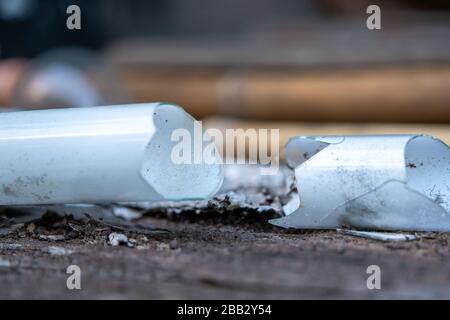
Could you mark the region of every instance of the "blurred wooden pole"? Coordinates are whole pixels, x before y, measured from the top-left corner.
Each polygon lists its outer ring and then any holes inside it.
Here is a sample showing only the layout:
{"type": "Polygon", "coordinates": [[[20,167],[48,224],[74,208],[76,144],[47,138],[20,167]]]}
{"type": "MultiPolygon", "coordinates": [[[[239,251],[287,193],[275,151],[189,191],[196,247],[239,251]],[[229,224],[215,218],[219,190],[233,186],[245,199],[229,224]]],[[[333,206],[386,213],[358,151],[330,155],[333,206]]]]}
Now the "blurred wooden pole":
{"type": "Polygon", "coordinates": [[[450,65],[437,65],[435,66],[383,67],[364,69],[329,69],[318,71],[282,70],[223,70],[215,68],[183,68],[179,69],[167,68],[121,68],[121,74],[128,90],[135,101],[168,101],[180,104],[196,117],[202,117],[216,114],[255,119],[274,120],[327,121],[368,122],[419,122],[450,123],[450,65]]]}

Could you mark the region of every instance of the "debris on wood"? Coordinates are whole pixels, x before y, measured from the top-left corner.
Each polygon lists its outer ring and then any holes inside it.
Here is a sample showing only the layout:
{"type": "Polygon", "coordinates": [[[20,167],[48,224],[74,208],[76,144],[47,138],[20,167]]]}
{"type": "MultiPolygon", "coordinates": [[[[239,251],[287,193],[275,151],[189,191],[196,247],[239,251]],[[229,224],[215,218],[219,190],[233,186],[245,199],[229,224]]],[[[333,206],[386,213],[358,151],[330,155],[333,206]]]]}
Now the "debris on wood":
{"type": "Polygon", "coordinates": [[[288,170],[285,166],[280,170],[279,174],[272,176],[260,176],[258,166],[230,165],[224,165],[223,169],[225,177],[222,187],[217,194],[210,199],[206,200],[186,201],[140,202],[132,203],[121,203],[120,205],[136,208],[142,211],[147,215],[158,214],[163,214],[176,217],[181,216],[191,216],[209,218],[218,217],[227,219],[234,215],[238,219],[246,217],[254,217],[264,223],[268,219],[280,217],[282,213],[281,199],[284,195],[286,190],[285,179],[288,170]]]}
{"type": "Polygon", "coordinates": [[[403,241],[409,241],[416,240],[417,236],[410,234],[397,233],[377,232],[360,231],[347,229],[337,229],[336,231],[339,233],[348,235],[353,236],[376,240],[389,242],[394,241],[392,242],[403,241]]]}
{"type": "Polygon", "coordinates": [[[441,141],[432,137],[423,135],[382,135],[378,136],[351,136],[305,137],[292,138],[285,148],[289,165],[295,170],[296,187],[298,194],[292,193],[293,202],[285,206],[285,217],[270,221],[275,225],[287,228],[312,229],[337,229],[344,225],[365,230],[440,231],[450,232],[450,151],[448,146],[441,141]]]}
{"type": "Polygon", "coordinates": [[[51,246],[47,248],[48,253],[51,255],[59,256],[70,255],[75,251],[61,247],[53,246],[51,246]]]}
{"type": "Polygon", "coordinates": [[[116,232],[109,234],[108,238],[109,240],[109,242],[113,247],[121,245],[132,246],[133,246],[131,242],[130,244],[128,237],[126,235],[119,233],[114,233],[116,232]]]}
{"type": "Polygon", "coordinates": [[[4,237],[12,234],[23,227],[23,224],[15,224],[7,227],[0,227],[0,237],[4,237]]]}
{"type": "Polygon", "coordinates": [[[289,169],[285,166],[281,166],[276,174],[266,175],[261,175],[261,166],[257,165],[234,165],[228,164],[223,166],[224,176],[224,182],[219,192],[223,193],[231,191],[254,190],[268,190],[273,196],[283,196],[286,188],[285,183],[286,176],[289,176],[289,169]]]}
{"type": "MultiPolygon", "coordinates": [[[[10,207],[4,208],[4,218],[10,224],[7,229],[0,227],[0,237],[2,231],[7,232],[10,234],[18,231],[25,227],[27,234],[36,234],[43,240],[48,240],[53,241],[49,234],[43,234],[42,226],[50,232],[59,230],[64,233],[71,234],[70,238],[77,234],[85,233],[87,224],[91,222],[111,229],[150,235],[167,234],[167,230],[155,228],[147,224],[145,225],[135,222],[130,222],[118,217],[113,214],[111,207],[98,206],[94,205],[58,205],[48,206],[10,207]],[[17,224],[18,221],[26,223],[17,224]]],[[[129,209],[124,207],[123,210],[129,209]]]]}
{"type": "Polygon", "coordinates": [[[8,268],[12,266],[12,263],[8,260],[1,258],[0,259],[0,268],[8,268]]]}
{"type": "Polygon", "coordinates": [[[213,218],[217,217],[227,219],[233,216],[239,219],[247,217],[253,217],[265,223],[266,220],[280,216],[281,210],[281,203],[279,198],[275,197],[268,193],[264,193],[260,191],[247,191],[239,193],[232,191],[218,194],[209,200],[170,202],[145,203],[133,204],[142,207],[145,211],[146,215],[161,214],[167,215],[173,217],[194,217],[213,218]]]}
{"type": "Polygon", "coordinates": [[[64,235],[39,235],[39,239],[49,241],[64,241],[65,239],[64,235]]]}
{"type": "MultiPolygon", "coordinates": [[[[119,203],[120,206],[136,208],[147,213],[162,212],[172,215],[191,213],[199,214],[204,213],[213,214],[211,213],[219,214],[238,210],[242,212],[248,211],[258,213],[264,213],[271,214],[275,217],[281,214],[281,201],[280,197],[284,194],[286,189],[285,182],[285,172],[287,172],[287,168],[283,168],[277,175],[267,176],[263,176],[259,174],[259,166],[229,165],[224,165],[223,168],[225,178],[222,187],[216,195],[209,199],[188,201],[135,202],[119,203]]],[[[128,213],[127,217],[132,217],[132,213],[128,213]]]]}
{"type": "Polygon", "coordinates": [[[150,235],[154,235],[167,234],[170,232],[167,230],[158,228],[154,228],[148,225],[143,225],[138,222],[133,222],[125,221],[121,219],[116,217],[112,218],[110,214],[102,216],[92,216],[86,213],[86,217],[99,225],[102,225],[111,229],[124,232],[133,232],[141,234],[150,235]]]}
{"type": "Polygon", "coordinates": [[[34,221],[40,219],[45,212],[41,208],[33,207],[0,207],[0,237],[7,236],[16,232],[21,229],[25,225],[34,221]]]}
{"type": "Polygon", "coordinates": [[[3,244],[4,243],[0,244],[0,250],[10,250],[12,251],[24,249],[23,245],[16,243],[7,243],[3,244]]]}
{"type": "Polygon", "coordinates": [[[121,218],[127,221],[131,221],[136,220],[142,217],[142,212],[139,211],[131,208],[120,206],[112,206],[111,209],[113,215],[117,217],[121,218]]]}

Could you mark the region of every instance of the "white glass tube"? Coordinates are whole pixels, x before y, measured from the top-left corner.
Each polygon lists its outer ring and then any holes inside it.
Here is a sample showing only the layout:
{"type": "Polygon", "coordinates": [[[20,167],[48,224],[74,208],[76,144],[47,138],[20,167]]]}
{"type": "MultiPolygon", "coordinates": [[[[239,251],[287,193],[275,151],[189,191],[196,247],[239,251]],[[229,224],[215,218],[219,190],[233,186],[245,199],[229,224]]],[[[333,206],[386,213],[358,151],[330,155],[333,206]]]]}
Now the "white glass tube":
{"type": "Polygon", "coordinates": [[[162,103],[143,104],[14,112],[0,114],[0,205],[26,205],[64,203],[91,203],[199,199],[210,197],[219,189],[223,179],[222,169],[218,161],[213,164],[175,164],[171,159],[171,153],[176,142],[171,140],[171,134],[176,129],[183,128],[192,133],[194,129],[194,119],[178,106],[162,103]]]}
{"type": "Polygon", "coordinates": [[[296,189],[290,202],[284,207],[285,217],[270,221],[276,225],[288,228],[313,229],[333,229],[349,226],[369,230],[450,231],[450,148],[441,141],[432,137],[423,135],[381,135],[375,136],[294,137],[286,145],[286,152],[288,163],[295,171],[296,189]]]}

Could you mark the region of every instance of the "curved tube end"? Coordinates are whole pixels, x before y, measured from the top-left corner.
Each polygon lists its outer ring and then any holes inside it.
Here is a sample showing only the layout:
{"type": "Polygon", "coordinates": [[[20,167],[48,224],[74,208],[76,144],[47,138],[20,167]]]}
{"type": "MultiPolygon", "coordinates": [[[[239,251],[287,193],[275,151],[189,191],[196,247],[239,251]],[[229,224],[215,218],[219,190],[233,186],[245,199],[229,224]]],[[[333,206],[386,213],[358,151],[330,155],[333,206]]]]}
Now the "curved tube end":
{"type": "Polygon", "coordinates": [[[155,131],[145,149],[144,158],[141,170],[141,175],[148,184],[165,200],[205,199],[214,195],[221,187],[224,177],[219,154],[212,142],[206,143],[203,138],[204,134],[199,123],[179,106],[167,103],[160,103],[154,108],[152,117],[155,131]]]}

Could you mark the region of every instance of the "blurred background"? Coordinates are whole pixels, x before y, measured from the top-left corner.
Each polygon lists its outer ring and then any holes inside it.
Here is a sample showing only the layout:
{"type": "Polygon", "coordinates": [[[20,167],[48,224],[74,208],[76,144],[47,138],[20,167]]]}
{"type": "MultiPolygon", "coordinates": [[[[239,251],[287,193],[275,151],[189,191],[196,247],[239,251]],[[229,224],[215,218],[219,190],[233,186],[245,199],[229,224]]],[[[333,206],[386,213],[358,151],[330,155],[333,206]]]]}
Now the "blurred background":
{"type": "Polygon", "coordinates": [[[150,0],[0,0],[0,107],[4,111],[26,108],[40,108],[163,101],[179,104],[196,117],[215,127],[276,128],[281,130],[281,145],[294,134],[428,133],[450,142],[450,2],[442,0],[351,1],[347,0],[150,0]],[[366,27],[367,7],[376,3],[381,9],[381,30],[370,30],[366,27]],[[81,8],[81,30],[70,30],[66,27],[67,7],[74,4],[81,8]]]}

